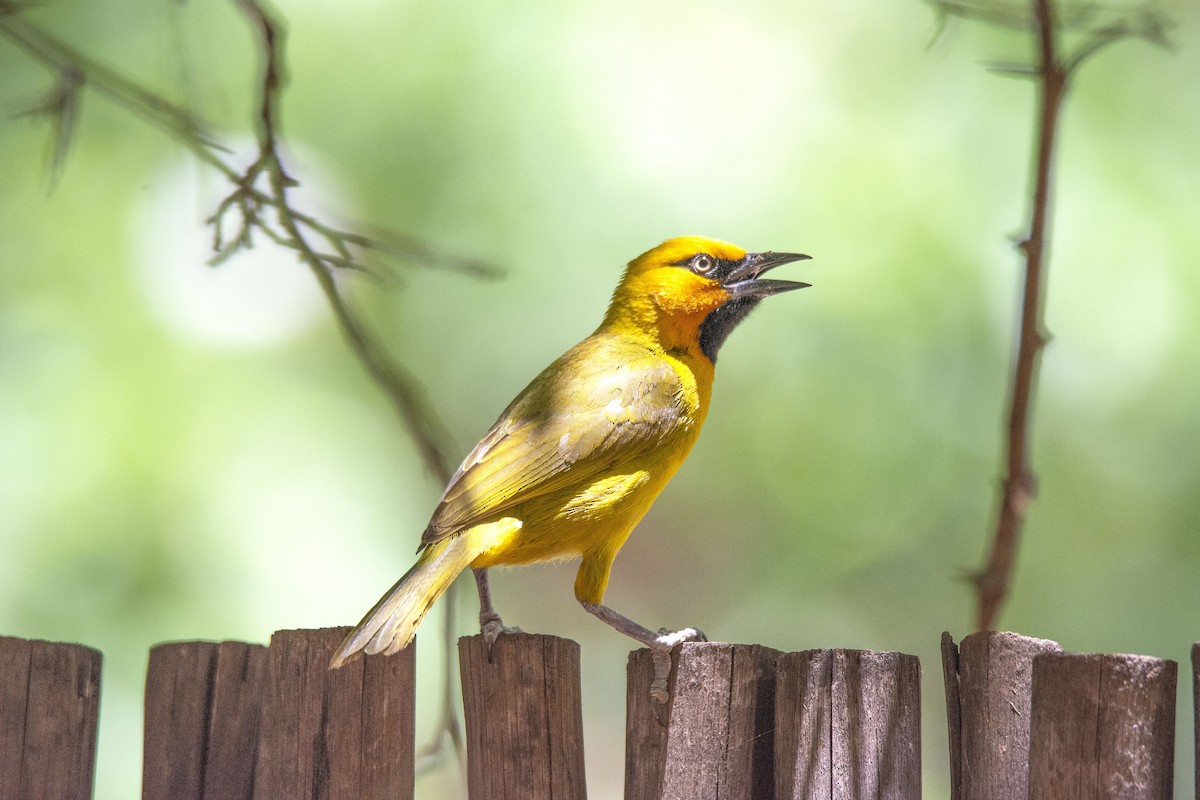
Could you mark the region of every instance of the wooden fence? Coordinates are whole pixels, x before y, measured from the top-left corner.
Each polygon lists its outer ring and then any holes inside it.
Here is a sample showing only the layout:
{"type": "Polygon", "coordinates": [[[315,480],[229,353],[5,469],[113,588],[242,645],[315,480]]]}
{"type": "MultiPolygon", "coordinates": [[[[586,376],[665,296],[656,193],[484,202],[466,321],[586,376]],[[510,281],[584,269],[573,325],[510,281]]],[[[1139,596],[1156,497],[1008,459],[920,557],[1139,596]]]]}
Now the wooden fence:
{"type": "MultiPolygon", "coordinates": [[[[647,650],[632,652],[628,666],[625,798],[629,800],[921,798],[920,665],[914,655],[826,649],[783,654],[762,646],[704,643],[675,648],[669,700],[664,706],[649,698],[653,667],[647,650]]],[[[325,666],[347,629],[276,632],[269,644],[185,642],[159,645],[150,652],[146,685],[143,800],[357,800],[413,797],[415,675],[412,649],[392,657],[370,657],[331,673],[325,666]]],[[[942,649],[954,800],[1050,798],[1171,798],[1172,792],[1177,664],[1142,656],[1065,654],[1056,643],[1007,633],[980,633],[955,643],[944,633],[942,649]]],[[[576,800],[586,797],[578,644],[548,635],[503,635],[490,653],[478,635],[459,641],[466,729],[468,790],[471,800],[576,800]]],[[[92,791],[101,655],[78,645],[0,638],[0,800],[86,800],[92,791]]],[[[1195,711],[1200,712],[1200,642],[1192,650],[1195,711]]]]}

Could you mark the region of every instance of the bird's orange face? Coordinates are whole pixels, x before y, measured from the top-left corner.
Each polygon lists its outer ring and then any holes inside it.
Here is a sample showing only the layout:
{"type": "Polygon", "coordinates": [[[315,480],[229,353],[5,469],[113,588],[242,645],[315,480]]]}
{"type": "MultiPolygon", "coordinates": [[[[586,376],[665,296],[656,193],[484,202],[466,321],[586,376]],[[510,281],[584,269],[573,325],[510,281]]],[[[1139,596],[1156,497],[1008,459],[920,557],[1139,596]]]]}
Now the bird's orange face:
{"type": "Polygon", "coordinates": [[[668,316],[684,316],[705,315],[729,300],[729,293],[713,275],[717,265],[722,261],[738,261],[745,257],[745,251],[732,244],[700,237],[689,236],[669,240],[645,253],[631,263],[621,285],[652,300],[659,312],[668,316]]]}
{"type": "Polygon", "coordinates": [[[613,308],[623,308],[635,312],[641,325],[656,327],[659,340],[670,346],[698,346],[711,361],[715,361],[716,351],[732,329],[766,296],[808,285],[796,282],[762,279],[760,275],[773,267],[808,257],[789,253],[748,253],[741,248],[723,241],[694,236],[670,239],[643,254],[631,262],[613,298],[613,308]]]}

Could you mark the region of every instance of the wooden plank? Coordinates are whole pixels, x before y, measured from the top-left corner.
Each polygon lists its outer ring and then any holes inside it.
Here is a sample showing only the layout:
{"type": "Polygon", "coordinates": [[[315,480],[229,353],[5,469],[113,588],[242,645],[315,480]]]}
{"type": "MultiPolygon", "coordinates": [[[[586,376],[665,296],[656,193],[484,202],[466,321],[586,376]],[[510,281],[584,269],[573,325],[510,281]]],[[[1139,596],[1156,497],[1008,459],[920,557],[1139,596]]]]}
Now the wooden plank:
{"type": "MultiPolygon", "coordinates": [[[[630,652],[627,663],[626,736],[625,800],[659,800],[668,738],[669,707],[651,698],[650,687],[654,677],[654,667],[650,649],[645,648],[630,652]]],[[[672,679],[678,658],[678,647],[672,654],[672,679]]]]}
{"type": "Polygon", "coordinates": [[[955,800],[1025,800],[1028,796],[1028,771],[1033,659],[1037,654],[1062,652],[1058,643],[1007,632],[988,631],[971,634],[964,639],[953,654],[955,663],[953,676],[946,662],[951,656],[944,649],[943,655],[947,686],[947,719],[951,735],[952,795],[955,800]],[[951,683],[956,687],[954,700],[950,699],[951,683]]]}
{"type": "Polygon", "coordinates": [[[827,800],[832,796],[833,770],[832,650],[810,650],[783,654],[777,661],[776,709],[775,797],[779,800],[827,800]]]}
{"type": "Polygon", "coordinates": [[[249,800],[252,796],[262,678],[266,647],[238,642],[178,642],[158,645],[150,651],[145,689],[145,714],[142,798],[149,800],[249,800]]]}
{"type": "Polygon", "coordinates": [[[948,631],[942,633],[940,646],[947,718],[947,730],[949,751],[951,800],[963,800],[962,773],[962,717],[959,675],[960,666],[959,649],[948,631]]]}
{"type": "Polygon", "coordinates": [[[279,631],[273,635],[269,646],[259,726],[259,746],[255,777],[255,799],[269,800],[273,797],[301,799],[307,797],[313,772],[311,758],[323,692],[323,672],[316,671],[309,655],[309,639],[312,631],[279,631]],[[310,747],[302,747],[299,741],[306,736],[310,747]],[[314,673],[318,685],[313,687],[314,673]],[[318,710],[312,710],[315,701],[318,710]]]}
{"type": "Polygon", "coordinates": [[[920,665],[916,656],[853,650],[791,652],[779,657],[776,720],[778,732],[775,763],[777,800],[839,800],[864,797],[903,800],[920,799],[920,665]]]}
{"type": "Polygon", "coordinates": [[[1036,800],[1069,797],[1134,800],[1156,800],[1172,797],[1177,664],[1171,661],[1132,655],[1095,655],[1073,654],[1041,654],[1034,658],[1030,757],[1029,799],[1036,800]]]}
{"type": "Polygon", "coordinates": [[[150,650],[144,694],[143,800],[203,800],[204,770],[207,751],[213,673],[216,665],[217,644],[205,642],[182,642],[159,645],[150,650]]]}
{"type": "Polygon", "coordinates": [[[215,669],[212,676],[207,752],[204,774],[203,800],[252,800],[259,734],[259,723],[268,650],[262,645],[237,642],[222,642],[217,649],[215,669]]]}
{"type": "Polygon", "coordinates": [[[775,665],[779,652],[757,645],[714,643],[684,643],[673,650],[668,703],[660,704],[649,696],[655,668],[648,648],[631,653],[628,670],[626,770],[625,800],[730,798],[767,799],[774,795],[773,759],[774,755],[775,665]]]}
{"type": "Polygon", "coordinates": [[[490,648],[480,634],[459,639],[459,655],[466,728],[468,796],[474,800],[581,800],[586,797],[578,643],[558,637],[506,632],[490,648]]]}
{"type": "Polygon", "coordinates": [[[32,642],[10,637],[0,637],[0,798],[21,797],[23,793],[23,767],[25,748],[25,730],[28,701],[30,662],[32,654],[32,642]]]}
{"type": "Polygon", "coordinates": [[[1191,657],[1193,673],[1193,705],[1194,714],[1193,718],[1195,753],[1194,765],[1195,779],[1195,793],[1194,797],[1200,800],[1200,642],[1195,642],[1191,652],[1191,657]]]}
{"type": "Polygon", "coordinates": [[[27,800],[88,800],[92,792],[102,655],[98,651],[79,645],[0,637],[0,797],[27,800]]]}
{"type": "Polygon", "coordinates": [[[730,745],[725,758],[730,777],[719,795],[723,798],[751,798],[755,800],[771,800],[775,797],[774,760],[776,665],[781,652],[758,645],[735,645],[731,681],[732,689],[730,707],[730,745]]]}
{"type": "Polygon", "coordinates": [[[414,764],[416,680],[415,641],[406,650],[392,656],[368,656],[362,659],[363,665],[361,696],[369,709],[363,709],[361,715],[363,735],[359,765],[359,794],[353,795],[356,800],[371,798],[403,800],[414,797],[414,764]]]}
{"type": "Polygon", "coordinates": [[[832,690],[835,798],[874,798],[898,800],[920,800],[920,666],[917,657],[903,654],[852,650],[834,650],[832,690]]]}
{"type": "Polygon", "coordinates": [[[254,797],[263,800],[286,797],[290,800],[355,800],[378,797],[413,798],[415,669],[413,645],[393,656],[367,656],[336,670],[328,670],[329,660],[350,629],[332,629],[281,631],[274,633],[266,658],[265,685],[259,721],[259,749],[254,781],[254,797]]]}

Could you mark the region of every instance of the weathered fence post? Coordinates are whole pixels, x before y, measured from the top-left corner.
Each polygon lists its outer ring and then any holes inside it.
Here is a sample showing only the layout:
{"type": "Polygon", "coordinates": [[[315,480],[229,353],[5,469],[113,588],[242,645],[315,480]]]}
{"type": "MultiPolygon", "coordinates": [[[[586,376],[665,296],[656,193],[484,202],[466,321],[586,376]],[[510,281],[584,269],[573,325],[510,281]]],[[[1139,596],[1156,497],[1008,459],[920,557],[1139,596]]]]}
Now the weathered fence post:
{"type": "Polygon", "coordinates": [[[1034,657],[1029,789],[1029,800],[1054,800],[1065,797],[1106,798],[1125,800],[1169,800],[1172,794],[1177,663],[1145,656],[1066,654],[1047,653],[1034,657]]]}
{"type": "Polygon", "coordinates": [[[87,800],[91,797],[98,714],[101,654],[85,646],[0,637],[0,798],[20,798],[26,800],[87,800]]]}
{"type": "Polygon", "coordinates": [[[921,791],[920,756],[920,663],[914,655],[852,650],[814,650],[783,654],[778,660],[776,693],[775,800],[856,800],[860,798],[895,800],[919,800],[921,791]]]}
{"type": "Polygon", "coordinates": [[[1005,632],[979,632],[968,636],[956,647],[948,632],[942,635],[942,655],[945,683],[951,768],[951,790],[953,800],[1026,800],[1028,796],[1028,771],[1033,659],[1039,653],[1062,652],[1057,642],[1005,632]]]}
{"type": "Polygon", "coordinates": [[[257,750],[261,692],[267,647],[239,642],[180,642],[157,645],[150,651],[145,689],[145,713],[142,800],[251,800],[257,750]]]}
{"type": "Polygon", "coordinates": [[[579,800],[586,798],[580,682],[579,646],[576,642],[552,636],[505,632],[490,648],[480,634],[458,640],[467,747],[468,795],[474,800],[579,800]]]}
{"type": "Polygon", "coordinates": [[[259,743],[253,794],[257,800],[319,798],[323,800],[412,799],[414,788],[415,666],[413,645],[393,656],[366,656],[336,670],[329,670],[329,660],[350,628],[275,632],[268,649],[259,725],[259,743]]]}
{"type": "Polygon", "coordinates": [[[775,665],[779,652],[757,645],[716,643],[684,643],[673,650],[668,703],[657,703],[650,695],[655,670],[649,649],[631,652],[627,672],[626,773],[625,800],[705,800],[709,798],[770,799],[773,792],[773,765],[775,665]]]}

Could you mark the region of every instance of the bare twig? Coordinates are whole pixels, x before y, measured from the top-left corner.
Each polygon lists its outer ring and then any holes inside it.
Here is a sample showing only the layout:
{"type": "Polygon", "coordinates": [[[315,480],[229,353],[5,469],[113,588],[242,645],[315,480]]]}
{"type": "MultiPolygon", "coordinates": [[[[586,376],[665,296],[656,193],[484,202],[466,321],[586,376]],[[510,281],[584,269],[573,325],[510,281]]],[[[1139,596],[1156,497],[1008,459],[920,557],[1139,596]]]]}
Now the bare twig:
{"type": "Polygon", "coordinates": [[[1066,89],[1067,77],[1058,58],[1055,25],[1050,0],[1033,0],[1039,49],[1040,117],[1033,198],[1029,235],[1019,246],[1025,257],[1020,328],[1009,405],[1006,468],[994,537],[985,567],[975,578],[978,601],[978,629],[991,629],[1010,586],[1018,539],[1028,507],[1036,493],[1036,481],[1029,463],[1029,419],[1039,354],[1047,341],[1042,324],[1044,275],[1053,155],[1063,96],[1066,89]]]}
{"type": "Polygon", "coordinates": [[[256,228],[296,252],[301,261],[310,268],[327,299],[352,349],[371,375],[389,393],[428,468],[443,484],[448,481],[453,470],[442,443],[447,439],[414,378],[385,357],[346,303],[333,276],[333,269],[362,266],[350,254],[350,244],[370,241],[363,237],[334,230],[293,209],[287,192],[299,184],[287,173],[279,153],[278,104],[284,81],[282,46],[283,40],[281,29],[256,0],[234,0],[254,26],[259,37],[263,59],[257,116],[258,157],[236,181],[236,189],[222,202],[212,220],[218,236],[214,243],[218,261],[250,243],[249,231],[256,228]],[[220,227],[224,216],[235,209],[242,217],[238,235],[225,243],[220,240],[220,227]],[[332,255],[317,249],[309,239],[314,234],[336,250],[332,255]],[[260,214],[263,204],[271,206],[279,232],[260,214]],[[269,186],[264,192],[254,188],[262,177],[269,186]]]}
{"type": "MultiPolygon", "coordinates": [[[[274,243],[293,250],[315,276],[352,351],[395,406],[426,467],[442,483],[448,482],[452,469],[445,445],[447,437],[415,377],[389,358],[348,305],[335,279],[336,270],[370,271],[357,253],[370,251],[418,265],[458,271],[477,277],[496,277],[499,273],[485,262],[445,255],[414,239],[390,233],[371,236],[338,228],[294,208],[288,191],[298,185],[286,169],[280,154],[279,98],[285,82],[282,28],[257,0],[233,0],[254,27],[260,41],[262,74],[259,86],[256,125],[258,151],[254,162],[243,171],[233,166],[226,149],[188,111],[93,60],[19,16],[22,6],[9,0],[0,0],[0,34],[58,75],[58,85],[26,113],[48,115],[54,126],[50,167],[57,176],[72,139],[81,88],[89,88],[172,136],[204,163],[223,174],[235,187],[218,205],[209,221],[213,229],[213,265],[221,264],[238,252],[253,246],[256,231],[274,243]]],[[[444,643],[448,665],[442,700],[442,719],[434,741],[421,752],[425,764],[439,762],[447,740],[461,754],[462,746],[451,690],[454,594],[450,592],[445,603],[444,643]]]]}
{"type": "Polygon", "coordinates": [[[263,99],[259,106],[259,153],[254,163],[243,172],[232,165],[226,149],[188,111],[94,61],[21,17],[19,5],[5,4],[0,10],[0,33],[60,76],[54,91],[28,112],[50,115],[56,128],[52,143],[52,165],[58,170],[71,140],[80,88],[86,86],[171,135],[204,163],[222,173],[236,188],[221,201],[212,217],[214,264],[221,264],[236,252],[253,246],[254,231],[293,251],[312,269],[356,355],[397,408],[428,469],[438,480],[447,481],[452,470],[443,443],[446,438],[414,378],[385,357],[347,306],[332,275],[334,269],[370,270],[355,252],[371,251],[423,265],[454,270],[481,277],[496,277],[498,271],[481,261],[447,256],[411,238],[393,235],[374,237],[339,229],[293,207],[286,191],[297,184],[286,172],[278,152],[277,96],[284,85],[276,29],[257,3],[238,0],[239,6],[255,21],[264,44],[263,99]],[[236,213],[236,230],[230,235],[229,214],[236,213]]]}
{"type": "Polygon", "coordinates": [[[1125,38],[1136,37],[1163,44],[1166,22],[1150,3],[1108,22],[1097,21],[1110,10],[1093,3],[1071,3],[1056,7],[1052,0],[1031,0],[1031,14],[1018,5],[994,0],[935,0],[940,26],[948,15],[960,16],[1016,29],[1031,29],[1036,40],[1037,62],[1033,67],[1005,64],[991,67],[993,72],[1036,79],[1039,90],[1038,130],[1030,221],[1027,236],[1017,245],[1025,260],[1019,331],[1007,413],[1006,466],[993,538],[984,567],[973,576],[977,597],[977,625],[980,630],[994,629],[1000,609],[1009,595],[1019,539],[1027,510],[1038,490],[1029,455],[1030,421],[1040,353],[1048,340],[1043,327],[1044,289],[1047,258],[1053,161],[1062,106],[1071,78],[1082,63],[1105,46],[1125,38]],[[1058,40],[1062,29],[1081,31],[1084,40],[1064,57],[1058,40]]]}
{"type": "MultiPolygon", "coordinates": [[[[293,211],[286,194],[296,183],[285,170],[278,149],[278,103],[284,80],[281,30],[257,0],[234,0],[258,30],[264,61],[259,95],[258,126],[259,156],[238,182],[238,188],[222,204],[213,222],[217,224],[224,213],[234,208],[241,210],[244,230],[253,227],[269,231],[257,218],[257,198],[249,192],[263,173],[267,179],[278,223],[284,232],[284,244],[296,250],[301,260],[310,267],[334,312],[349,343],[372,377],[387,389],[427,465],[442,483],[448,483],[453,469],[441,444],[445,439],[432,411],[427,407],[416,380],[382,356],[381,352],[349,309],[333,277],[333,268],[352,263],[348,246],[366,239],[340,234],[330,235],[330,230],[293,211]],[[317,252],[309,243],[308,234],[314,232],[336,248],[336,257],[317,252]]],[[[421,749],[421,767],[426,770],[441,762],[447,740],[460,756],[463,746],[452,694],[454,621],[455,593],[449,592],[444,605],[445,620],[442,642],[446,663],[438,727],[431,742],[421,749]]]]}
{"type": "Polygon", "coordinates": [[[446,759],[449,753],[455,754],[461,761],[465,752],[465,743],[457,715],[453,677],[455,673],[453,657],[455,653],[456,630],[455,626],[457,598],[454,585],[443,598],[443,614],[440,638],[444,659],[443,678],[440,688],[438,719],[432,737],[418,749],[415,755],[415,768],[418,773],[428,772],[440,766],[446,759]]]}
{"type": "MultiPolygon", "coordinates": [[[[1165,31],[1165,20],[1159,8],[1160,0],[1145,0],[1139,5],[1133,6],[1084,0],[1059,1],[1051,3],[1056,33],[1079,31],[1089,35],[1115,26],[1124,30],[1123,36],[1137,36],[1143,38],[1153,38],[1146,29],[1158,27],[1160,32],[1165,31]]],[[[1025,0],[930,0],[941,24],[948,17],[956,17],[985,23],[1022,32],[1031,32],[1040,37],[1036,12],[1025,0]]]]}
{"type": "Polygon", "coordinates": [[[76,69],[66,66],[61,69],[57,83],[44,97],[42,101],[19,113],[18,116],[47,116],[51,121],[53,133],[47,159],[50,189],[54,187],[62,173],[63,167],[72,142],[78,118],[83,75],[76,69]]]}

